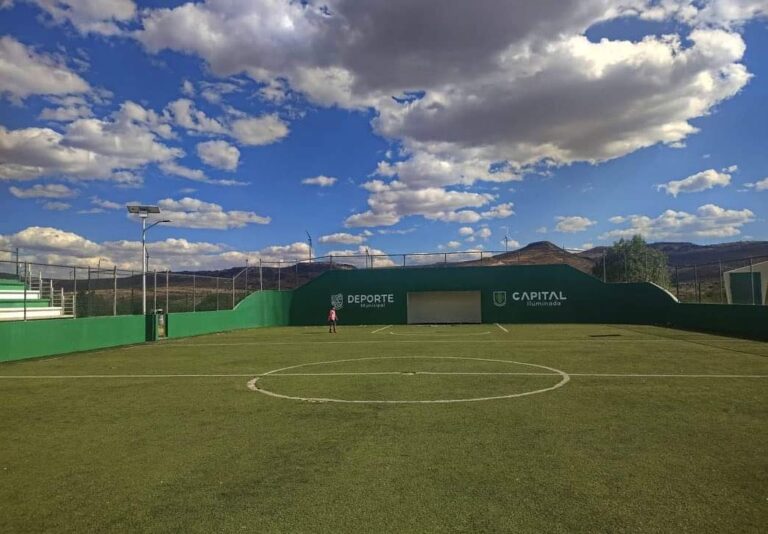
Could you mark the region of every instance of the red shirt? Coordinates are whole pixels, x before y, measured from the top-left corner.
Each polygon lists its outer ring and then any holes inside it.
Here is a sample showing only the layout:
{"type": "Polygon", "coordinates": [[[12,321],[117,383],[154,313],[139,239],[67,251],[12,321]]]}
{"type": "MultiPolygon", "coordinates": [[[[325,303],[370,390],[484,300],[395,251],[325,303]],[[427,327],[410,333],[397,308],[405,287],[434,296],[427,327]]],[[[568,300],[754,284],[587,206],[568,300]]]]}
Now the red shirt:
{"type": "Polygon", "coordinates": [[[336,310],[332,309],[329,311],[328,320],[331,321],[337,321],[336,310]]]}

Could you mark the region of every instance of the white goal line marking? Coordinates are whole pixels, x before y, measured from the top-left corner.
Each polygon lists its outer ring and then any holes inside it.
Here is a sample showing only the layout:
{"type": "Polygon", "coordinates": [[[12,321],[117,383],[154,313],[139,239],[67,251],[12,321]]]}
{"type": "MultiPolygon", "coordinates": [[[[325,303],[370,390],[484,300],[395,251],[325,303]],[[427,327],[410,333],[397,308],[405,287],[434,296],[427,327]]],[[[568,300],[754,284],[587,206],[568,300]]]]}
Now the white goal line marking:
{"type": "MultiPolygon", "coordinates": [[[[340,376],[413,375],[500,376],[560,376],[555,373],[531,372],[470,372],[392,371],[390,372],[340,372],[318,373],[276,373],[206,374],[111,374],[89,375],[0,375],[0,379],[86,379],[90,378],[99,379],[120,378],[124,379],[139,378],[195,378],[260,377],[307,377],[340,376]]],[[[594,377],[659,378],[768,378],[768,375],[718,374],[643,374],[633,373],[629,374],[615,373],[566,373],[570,376],[594,377]]]]}
{"type": "Polygon", "coordinates": [[[380,328],[371,332],[371,334],[374,334],[382,331],[387,329],[391,327],[393,325],[387,325],[387,326],[380,328]]]}
{"type": "Polygon", "coordinates": [[[509,333],[509,331],[498,323],[495,323],[495,325],[503,331],[503,332],[508,333],[509,333]]]}

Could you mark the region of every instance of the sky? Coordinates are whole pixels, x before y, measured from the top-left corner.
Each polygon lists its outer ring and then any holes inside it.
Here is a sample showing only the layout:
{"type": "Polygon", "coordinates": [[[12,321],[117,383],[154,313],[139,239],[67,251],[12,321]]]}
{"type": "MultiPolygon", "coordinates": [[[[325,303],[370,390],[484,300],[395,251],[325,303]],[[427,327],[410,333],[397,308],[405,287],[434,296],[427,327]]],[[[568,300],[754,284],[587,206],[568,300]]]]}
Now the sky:
{"type": "Polygon", "coordinates": [[[0,249],[17,248],[41,261],[140,268],[140,224],[125,212],[126,203],[156,204],[170,223],[155,226],[147,235],[155,268],[227,268],[255,261],[291,261],[308,257],[307,231],[313,237],[313,255],[498,250],[545,239],[574,250],[589,248],[639,234],[651,241],[688,241],[701,244],[768,238],[768,0],[419,0],[305,0],[208,0],[196,2],[114,0],[0,0],[0,214],[0,249]]]}

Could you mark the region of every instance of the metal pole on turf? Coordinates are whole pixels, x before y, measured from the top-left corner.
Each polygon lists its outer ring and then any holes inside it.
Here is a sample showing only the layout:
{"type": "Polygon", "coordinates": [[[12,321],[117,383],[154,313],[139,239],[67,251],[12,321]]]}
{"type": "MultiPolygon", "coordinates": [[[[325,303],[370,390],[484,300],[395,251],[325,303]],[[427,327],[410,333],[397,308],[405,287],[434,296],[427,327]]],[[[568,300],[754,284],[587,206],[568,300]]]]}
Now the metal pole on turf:
{"type": "Polygon", "coordinates": [[[751,289],[751,295],[752,305],[756,305],[755,296],[754,276],[753,273],[753,262],[752,258],[749,258],[750,275],[751,289]]]}
{"type": "Polygon", "coordinates": [[[195,275],[192,276],[193,282],[193,297],[192,301],[193,311],[194,313],[196,310],[196,279],[195,275]]]}
{"type": "Polygon", "coordinates": [[[219,311],[219,279],[220,278],[216,277],[216,311],[219,311]]]}
{"type": "Polygon", "coordinates": [[[155,268],[154,272],[153,293],[153,313],[156,313],[157,307],[157,271],[155,268]]]}
{"type": "Polygon", "coordinates": [[[169,306],[169,269],[167,269],[166,272],[166,300],[165,313],[170,313],[169,306]]]}
{"type": "Polygon", "coordinates": [[[604,248],[603,253],[602,261],[603,271],[603,282],[605,283],[607,282],[606,263],[606,251],[604,248]]]}
{"type": "Polygon", "coordinates": [[[279,260],[278,265],[278,291],[282,290],[281,289],[281,268],[282,260],[279,260]]]}
{"type": "MultiPolygon", "coordinates": [[[[248,292],[248,278],[249,260],[247,257],[245,260],[245,282],[244,286],[245,290],[245,296],[247,296],[248,292]]],[[[233,302],[234,304],[234,299],[233,302]]]]}
{"type": "Polygon", "coordinates": [[[701,298],[699,289],[698,272],[697,265],[694,265],[694,288],[698,304],[699,303],[701,303],[701,298]]]}
{"type": "Polygon", "coordinates": [[[259,258],[259,275],[260,287],[260,291],[263,291],[263,275],[262,264],[262,260],[263,259],[259,258]]]}
{"type": "Polygon", "coordinates": [[[678,267],[676,264],[675,269],[675,278],[676,296],[678,300],[680,299],[679,284],[679,274],[678,267]]]}
{"type": "Polygon", "coordinates": [[[117,316],[117,285],[116,266],[113,266],[113,316],[117,316]]]}
{"type": "MultiPolygon", "coordinates": [[[[23,300],[23,320],[26,321],[27,319],[27,284],[26,281],[23,287],[24,289],[23,300]]],[[[25,262],[25,273],[27,269],[25,262]]]]}
{"type": "Polygon", "coordinates": [[[720,260],[718,261],[719,275],[719,291],[720,303],[722,303],[724,299],[723,298],[723,282],[722,261],[720,260]]]}

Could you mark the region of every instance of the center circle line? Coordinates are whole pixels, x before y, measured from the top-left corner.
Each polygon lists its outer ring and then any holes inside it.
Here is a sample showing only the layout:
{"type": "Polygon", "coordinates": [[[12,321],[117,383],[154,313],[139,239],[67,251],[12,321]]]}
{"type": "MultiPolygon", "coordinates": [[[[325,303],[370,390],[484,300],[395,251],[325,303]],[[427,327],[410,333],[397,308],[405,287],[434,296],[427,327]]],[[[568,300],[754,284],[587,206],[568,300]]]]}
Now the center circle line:
{"type": "MultiPolygon", "coordinates": [[[[400,356],[396,357],[370,357],[306,363],[289,366],[269,371],[249,380],[247,384],[248,389],[277,398],[308,402],[354,404],[448,404],[496,400],[523,397],[548,392],[559,388],[570,382],[570,375],[564,371],[543,365],[508,360],[447,356],[400,356]],[[270,376],[281,376],[279,372],[305,367],[352,362],[379,360],[397,360],[399,359],[463,360],[502,363],[528,366],[546,370],[552,373],[541,373],[548,376],[560,376],[561,380],[553,386],[525,392],[505,395],[456,399],[410,400],[354,400],[317,397],[305,397],[286,395],[267,390],[258,386],[258,381],[262,378],[270,376]]],[[[288,372],[281,375],[289,376],[288,372]]],[[[397,374],[408,374],[398,372],[397,374]]]]}

